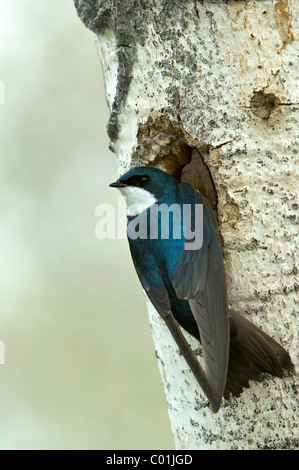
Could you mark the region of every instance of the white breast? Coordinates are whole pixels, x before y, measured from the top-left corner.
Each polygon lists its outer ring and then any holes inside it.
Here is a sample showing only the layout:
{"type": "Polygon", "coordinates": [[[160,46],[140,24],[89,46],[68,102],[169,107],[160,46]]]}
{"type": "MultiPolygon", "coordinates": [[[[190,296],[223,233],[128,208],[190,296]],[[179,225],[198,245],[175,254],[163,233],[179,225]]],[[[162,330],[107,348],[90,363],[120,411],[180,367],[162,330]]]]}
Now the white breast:
{"type": "Polygon", "coordinates": [[[137,215],[151,206],[157,202],[157,199],[148,191],[144,189],[138,187],[132,186],[128,186],[121,188],[123,187],[118,188],[126,199],[127,211],[128,215],[133,216],[137,215]]]}

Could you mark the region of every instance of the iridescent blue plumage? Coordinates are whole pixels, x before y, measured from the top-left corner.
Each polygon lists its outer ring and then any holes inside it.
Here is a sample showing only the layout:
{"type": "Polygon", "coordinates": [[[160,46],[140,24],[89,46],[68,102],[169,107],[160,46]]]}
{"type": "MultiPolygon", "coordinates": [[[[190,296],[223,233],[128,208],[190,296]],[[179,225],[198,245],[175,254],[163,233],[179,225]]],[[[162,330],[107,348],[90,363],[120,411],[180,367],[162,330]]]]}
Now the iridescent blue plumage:
{"type": "Polygon", "coordinates": [[[128,237],[132,258],[140,281],[150,300],[168,326],[182,353],[210,402],[213,411],[218,412],[223,396],[229,398],[230,393],[238,395],[244,387],[249,386],[249,379],[256,378],[262,371],[281,376],[283,368],[292,368],[288,354],[272,339],[236,312],[229,311],[221,242],[216,218],[207,201],[199,192],[187,184],[179,183],[163,171],[149,167],[139,167],[131,170],[121,177],[113,186],[132,196],[135,192],[143,204],[139,212],[128,218],[128,237]],[[178,324],[202,342],[205,370],[203,370],[181,332],[178,324]],[[201,244],[194,243],[200,236],[201,244]],[[135,238],[138,230],[142,236],[135,238]],[[189,211],[183,212],[187,205],[189,211]]]}

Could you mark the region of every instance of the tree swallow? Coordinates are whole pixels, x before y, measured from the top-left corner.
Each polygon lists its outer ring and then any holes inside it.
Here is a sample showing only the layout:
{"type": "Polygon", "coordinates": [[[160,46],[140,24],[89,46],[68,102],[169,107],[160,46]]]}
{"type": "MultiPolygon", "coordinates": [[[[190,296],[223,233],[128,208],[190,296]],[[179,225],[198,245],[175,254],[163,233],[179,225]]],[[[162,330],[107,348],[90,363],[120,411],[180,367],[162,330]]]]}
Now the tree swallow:
{"type": "Polygon", "coordinates": [[[110,186],[118,188],[125,197],[128,208],[128,223],[127,230],[130,249],[135,268],[142,286],[152,304],[166,323],[182,354],[210,403],[212,411],[216,413],[221,405],[222,397],[229,399],[230,395],[239,396],[244,387],[249,387],[249,380],[258,378],[262,372],[282,377],[284,368],[292,371],[293,367],[288,354],[278,343],[236,311],[229,309],[221,242],[216,218],[207,200],[195,189],[185,183],[179,183],[168,174],[156,168],[143,166],[131,169],[110,186]],[[204,370],[201,366],[178,325],[202,342],[204,370]]]}

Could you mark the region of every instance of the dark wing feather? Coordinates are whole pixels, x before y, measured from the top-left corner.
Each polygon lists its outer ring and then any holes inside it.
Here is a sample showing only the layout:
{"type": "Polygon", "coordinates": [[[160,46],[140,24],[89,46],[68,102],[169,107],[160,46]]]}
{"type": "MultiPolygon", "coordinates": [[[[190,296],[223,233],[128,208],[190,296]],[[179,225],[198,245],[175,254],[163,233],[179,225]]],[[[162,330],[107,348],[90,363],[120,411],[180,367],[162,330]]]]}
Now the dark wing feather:
{"type": "Polygon", "coordinates": [[[221,245],[216,218],[205,199],[195,190],[189,186],[182,185],[180,187],[182,192],[183,200],[190,200],[190,193],[186,199],[185,191],[193,191],[193,202],[203,204],[203,246],[198,250],[183,250],[179,262],[178,267],[171,280],[176,293],[179,298],[188,300],[193,315],[198,327],[203,348],[204,361],[207,380],[214,395],[214,402],[219,409],[225,386],[227,373],[229,350],[229,323],[227,295],[221,245]]]}
{"type": "Polygon", "coordinates": [[[163,318],[178,346],[184,358],[189,366],[195,377],[211,404],[212,411],[217,412],[219,408],[218,403],[215,401],[214,394],[203,370],[181,330],[171,311],[171,307],[167,290],[161,278],[158,284],[154,285],[146,280],[141,270],[139,269],[138,262],[135,255],[134,244],[129,238],[129,243],[132,257],[137,274],[142,285],[149,299],[162,318],[163,318]]]}

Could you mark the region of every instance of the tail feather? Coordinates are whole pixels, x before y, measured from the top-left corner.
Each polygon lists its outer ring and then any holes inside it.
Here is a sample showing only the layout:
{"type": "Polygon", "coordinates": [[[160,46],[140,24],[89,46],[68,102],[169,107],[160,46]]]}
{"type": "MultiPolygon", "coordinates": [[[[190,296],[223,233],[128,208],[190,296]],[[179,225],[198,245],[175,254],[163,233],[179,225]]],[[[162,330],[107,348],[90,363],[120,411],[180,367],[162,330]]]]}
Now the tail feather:
{"type": "Polygon", "coordinates": [[[243,389],[249,387],[249,380],[261,380],[261,374],[265,373],[280,377],[283,377],[283,369],[293,370],[293,365],[287,352],[274,340],[259,328],[235,311],[230,310],[230,352],[226,386],[224,394],[224,398],[229,399],[230,395],[239,396],[243,389]]]}

